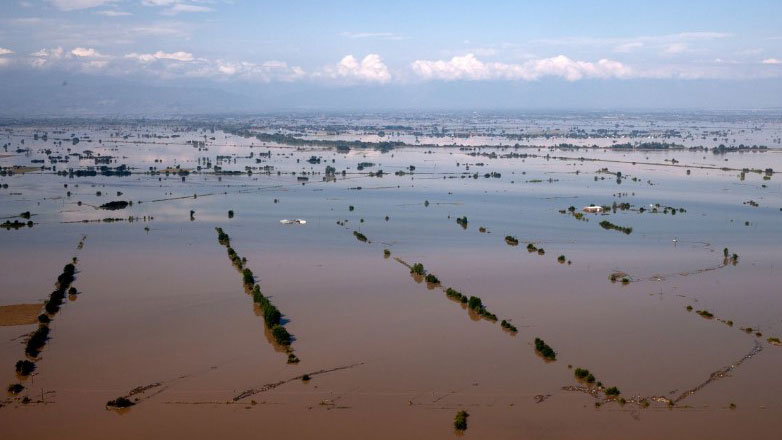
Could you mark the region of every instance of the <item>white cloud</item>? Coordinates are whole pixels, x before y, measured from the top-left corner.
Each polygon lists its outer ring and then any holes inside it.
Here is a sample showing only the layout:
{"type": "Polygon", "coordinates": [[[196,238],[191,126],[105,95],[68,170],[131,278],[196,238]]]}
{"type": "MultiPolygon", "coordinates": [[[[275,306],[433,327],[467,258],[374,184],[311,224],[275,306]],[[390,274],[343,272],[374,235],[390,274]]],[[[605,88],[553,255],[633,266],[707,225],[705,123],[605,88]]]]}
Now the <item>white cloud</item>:
{"type": "Polygon", "coordinates": [[[339,34],[343,37],[354,39],[374,39],[397,40],[403,40],[405,37],[389,32],[342,32],[339,34]]]}
{"type": "Polygon", "coordinates": [[[49,0],[49,2],[59,9],[64,11],[68,11],[92,8],[101,6],[115,2],[117,0],[49,0]]]}
{"type": "Polygon", "coordinates": [[[777,65],[782,64],[782,59],[772,58],[767,58],[762,61],[762,64],[771,65],[777,65]]]}
{"type": "Polygon", "coordinates": [[[619,62],[601,58],[597,63],[572,60],[564,55],[528,61],[521,64],[510,64],[495,62],[485,63],[479,60],[472,53],[462,56],[457,56],[446,61],[416,60],[411,65],[412,71],[425,80],[521,80],[530,81],[549,76],[563,78],[569,81],[575,81],[584,78],[626,78],[632,76],[632,69],[619,62]]]}
{"type": "Polygon", "coordinates": [[[668,55],[674,55],[683,53],[688,51],[688,46],[683,43],[673,43],[666,46],[662,52],[663,54],[668,55]]]}
{"type": "Polygon", "coordinates": [[[360,62],[352,55],[348,55],[342,58],[336,65],[325,67],[322,72],[317,72],[314,76],[322,76],[351,81],[386,83],[392,78],[387,67],[378,54],[367,54],[360,62]]]}
{"type": "Polygon", "coordinates": [[[79,57],[102,57],[102,55],[94,49],[88,48],[77,47],[69,52],[73,55],[79,57]]]}
{"type": "Polygon", "coordinates": [[[30,54],[32,58],[31,63],[34,67],[42,67],[50,62],[50,60],[56,60],[62,58],[66,52],[60,47],[51,49],[45,49],[45,48],[30,54]]]}
{"type": "Polygon", "coordinates": [[[0,48],[0,56],[4,55],[13,54],[14,54],[14,51],[1,47],[0,48]]]}
{"type": "Polygon", "coordinates": [[[125,55],[125,58],[135,59],[142,63],[147,63],[158,60],[169,60],[185,62],[189,62],[194,60],[193,56],[190,52],[179,51],[171,53],[167,53],[162,51],[158,51],[152,54],[146,54],[132,53],[125,55]]]}
{"type": "Polygon", "coordinates": [[[94,13],[100,15],[101,15],[109,17],[113,17],[128,16],[133,15],[129,12],[116,10],[101,10],[103,11],[98,11],[94,13]]]}
{"type": "Polygon", "coordinates": [[[615,52],[622,53],[628,53],[640,48],[644,47],[644,43],[639,41],[629,42],[618,45],[614,50],[615,52]]]}
{"type": "Polygon", "coordinates": [[[195,12],[209,12],[214,10],[209,7],[197,5],[181,3],[176,3],[171,7],[162,12],[163,15],[176,15],[180,13],[195,12]]]}
{"type": "Polygon", "coordinates": [[[248,62],[232,62],[220,60],[212,62],[212,61],[203,60],[197,67],[184,73],[187,77],[200,77],[227,78],[266,82],[279,81],[288,82],[304,78],[306,74],[303,69],[297,66],[290,66],[285,62],[272,60],[260,64],[248,62]]]}

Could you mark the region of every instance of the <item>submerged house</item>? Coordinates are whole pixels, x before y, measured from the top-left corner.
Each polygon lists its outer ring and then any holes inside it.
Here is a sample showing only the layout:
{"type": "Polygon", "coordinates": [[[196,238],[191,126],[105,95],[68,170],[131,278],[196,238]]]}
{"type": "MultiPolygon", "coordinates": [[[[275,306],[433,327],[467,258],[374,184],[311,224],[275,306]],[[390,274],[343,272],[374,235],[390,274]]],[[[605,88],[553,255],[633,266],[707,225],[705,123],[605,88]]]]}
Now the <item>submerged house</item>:
{"type": "Polygon", "coordinates": [[[583,211],[589,213],[601,213],[604,211],[603,207],[599,206],[590,205],[590,206],[585,207],[584,206],[583,211]]]}

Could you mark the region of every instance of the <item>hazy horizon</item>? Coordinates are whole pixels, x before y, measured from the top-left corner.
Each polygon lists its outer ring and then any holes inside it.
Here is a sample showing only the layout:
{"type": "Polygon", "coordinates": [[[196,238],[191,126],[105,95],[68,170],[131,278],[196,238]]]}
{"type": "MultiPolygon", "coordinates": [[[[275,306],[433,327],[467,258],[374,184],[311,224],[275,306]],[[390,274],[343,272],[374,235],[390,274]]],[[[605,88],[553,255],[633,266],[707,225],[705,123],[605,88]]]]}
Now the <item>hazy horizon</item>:
{"type": "Polygon", "coordinates": [[[0,112],[3,116],[59,115],[248,113],[299,110],[361,111],[422,109],[426,110],[671,109],[737,110],[779,108],[782,97],[782,34],[777,23],[782,4],[768,0],[738,5],[731,2],[601,2],[589,5],[560,2],[545,5],[510,2],[480,3],[404,2],[388,7],[381,4],[346,2],[300,2],[293,4],[191,0],[40,0],[4,2],[0,7],[0,112]]]}

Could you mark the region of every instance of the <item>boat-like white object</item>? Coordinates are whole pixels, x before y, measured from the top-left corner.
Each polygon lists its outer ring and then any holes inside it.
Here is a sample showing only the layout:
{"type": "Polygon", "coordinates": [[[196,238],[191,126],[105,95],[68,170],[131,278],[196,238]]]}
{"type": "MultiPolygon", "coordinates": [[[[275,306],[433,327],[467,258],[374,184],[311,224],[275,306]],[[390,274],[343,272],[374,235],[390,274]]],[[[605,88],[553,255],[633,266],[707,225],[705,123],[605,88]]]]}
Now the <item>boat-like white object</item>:
{"type": "Polygon", "coordinates": [[[287,219],[283,219],[279,221],[281,222],[279,223],[286,224],[306,224],[306,220],[300,219],[291,220],[287,219]]]}

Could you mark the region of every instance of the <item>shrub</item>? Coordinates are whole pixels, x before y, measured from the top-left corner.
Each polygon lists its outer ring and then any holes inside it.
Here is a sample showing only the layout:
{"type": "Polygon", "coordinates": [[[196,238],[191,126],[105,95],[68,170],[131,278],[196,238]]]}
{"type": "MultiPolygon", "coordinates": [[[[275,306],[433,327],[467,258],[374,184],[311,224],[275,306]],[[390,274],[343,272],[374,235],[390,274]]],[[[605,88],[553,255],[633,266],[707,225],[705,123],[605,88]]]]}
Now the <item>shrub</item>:
{"type": "Polygon", "coordinates": [[[505,238],[506,243],[509,245],[515,246],[519,244],[519,240],[516,237],[508,235],[505,238]]]}
{"type": "Polygon", "coordinates": [[[441,282],[440,281],[435,275],[431,274],[427,274],[425,278],[425,281],[428,283],[434,284],[438,284],[441,282]]]}
{"type": "Polygon", "coordinates": [[[275,325],[272,330],[272,335],[276,343],[280,345],[287,346],[291,345],[291,336],[285,328],[279,325],[275,325]]]}
{"type": "Polygon", "coordinates": [[[110,408],[127,408],[136,404],[127,398],[123,396],[107,402],[106,406],[110,408]]]}
{"type": "Polygon", "coordinates": [[[620,394],[620,390],[616,387],[614,386],[605,390],[605,394],[608,396],[617,396],[620,394]]]}
{"type": "Polygon", "coordinates": [[[461,301],[464,297],[461,293],[452,288],[448,287],[450,288],[447,288],[445,294],[446,292],[447,297],[457,300],[461,301]]]}
{"type": "Polygon", "coordinates": [[[425,274],[425,270],[423,264],[419,263],[415,263],[411,268],[411,273],[414,274],[423,276],[425,274]]]}
{"type": "Polygon", "coordinates": [[[608,221],[604,220],[599,223],[601,227],[607,230],[615,230],[628,234],[632,233],[632,227],[624,227],[616,225],[608,221]]]}
{"type": "Polygon", "coordinates": [[[551,360],[556,360],[556,355],[555,351],[540,338],[535,338],[535,350],[542,356],[546,359],[551,360]]]}
{"type": "Polygon", "coordinates": [[[454,421],[454,428],[459,431],[463,431],[467,429],[467,419],[469,415],[466,411],[462,410],[455,415],[454,421]]]}
{"type": "Polygon", "coordinates": [[[8,392],[12,394],[18,394],[25,389],[23,385],[19,383],[15,383],[8,386],[8,392]]]}
{"type": "Polygon", "coordinates": [[[566,261],[566,257],[564,255],[560,255],[557,259],[558,262],[560,263],[564,263],[566,261]]]}
{"type": "Polygon", "coordinates": [[[384,255],[385,257],[389,257],[391,255],[391,251],[388,249],[384,249],[384,255]]]}
{"type": "Polygon", "coordinates": [[[25,351],[28,356],[33,357],[37,356],[41,348],[45,345],[48,338],[49,328],[45,326],[41,326],[31,335],[27,342],[25,351]]]}
{"type": "Polygon", "coordinates": [[[19,360],[15,365],[16,372],[22,376],[27,376],[35,370],[36,364],[28,360],[19,360]]]}
{"type": "Polygon", "coordinates": [[[501,322],[501,326],[502,328],[514,333],[518,331],[516,327],[508,321],[506,320],[502,320],[501,322]]]}
{"type": "Polygon", "coordinates": [[[245,285],[249,285],[252,286],[255,282],[255,280],[252,271],[246,268],[242,270],[243,282],[245,285]]]}
{"type": "Polygon", "coordinates": [[[367,237],[363,234],[357,231],[354,231],[353,233],[354,235],[359,241],[366,242],[368,241],[367,237]]]}
{"type": "Polygon", "coordinates": [[[263,316],[266,324],[268,328],[273,328],[279,325],[281,318],[281,312],[277,308],[277,307],[270,303],[266,303],[268,304],[263,308],[263,316]]]}

